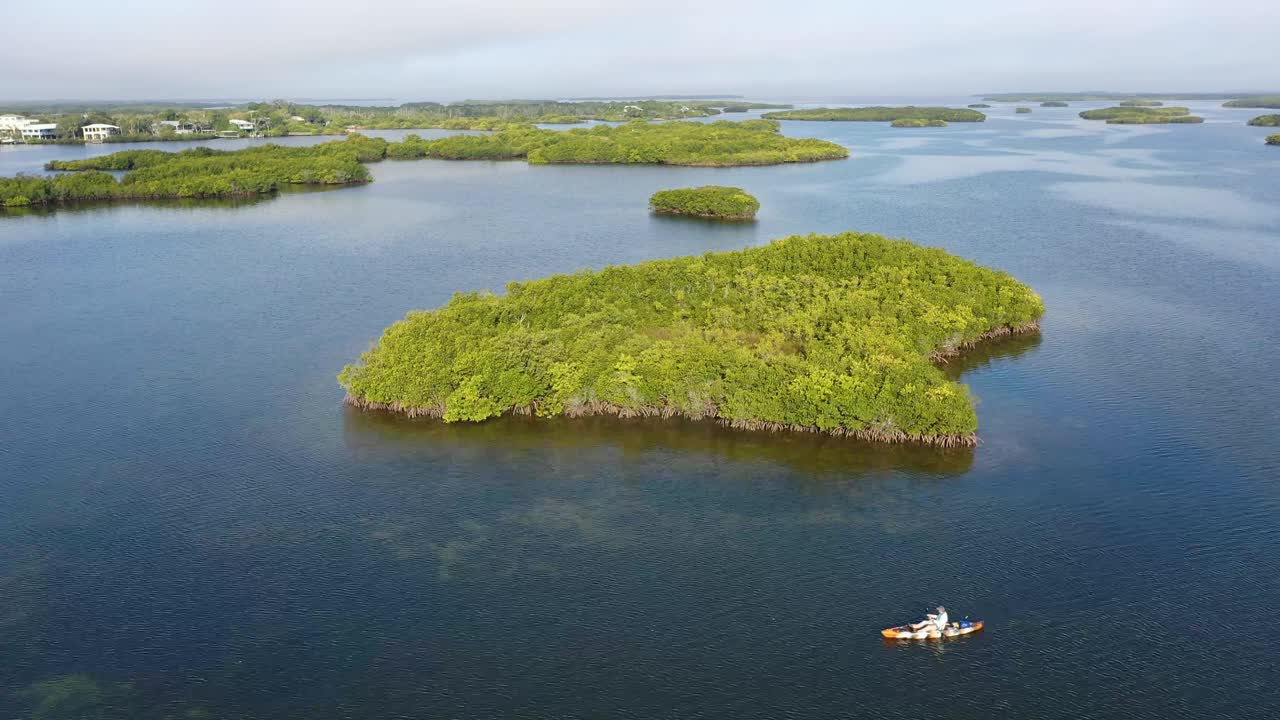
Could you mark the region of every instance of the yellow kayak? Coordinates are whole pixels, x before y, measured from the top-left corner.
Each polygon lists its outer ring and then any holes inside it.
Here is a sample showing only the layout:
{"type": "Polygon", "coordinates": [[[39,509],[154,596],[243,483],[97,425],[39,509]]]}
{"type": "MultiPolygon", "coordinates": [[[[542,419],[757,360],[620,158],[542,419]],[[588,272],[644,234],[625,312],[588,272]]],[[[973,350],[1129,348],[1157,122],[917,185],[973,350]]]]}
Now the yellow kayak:
{"type": "Polygon", "coordinates": [[[914,630],[909,626],[901,626],[889,628],[882,630],[882,637],[890,639],[925,639],[934,640],[964,636],[979,632],[983,629],[983,621],[964,621],[950,623],[942,632],[933,627],[914,630]]]}

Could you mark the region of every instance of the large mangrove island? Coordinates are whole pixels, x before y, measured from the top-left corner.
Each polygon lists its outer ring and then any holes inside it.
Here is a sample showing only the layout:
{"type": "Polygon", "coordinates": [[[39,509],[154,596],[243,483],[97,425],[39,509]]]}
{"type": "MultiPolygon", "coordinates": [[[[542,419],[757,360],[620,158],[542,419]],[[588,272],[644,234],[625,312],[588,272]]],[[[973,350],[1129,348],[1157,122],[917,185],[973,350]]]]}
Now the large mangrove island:
{"type": "Polygon", "coordinates": [[[1246,122],[1249,126],[1272,127],[1280,126],[1280,114],[1268,114],[1255,117],[1246,122]]]}
{"type": "Polygon", "coordinates": [[[1189,114],[1189,108],[1183,107],[1114,106],[1114,107],[1082,111],[1078,117],[1089,120],[1104,120],[1109,124],[1156,124],[1179,123],[1203,123],[1203,118],[1189,114]]]}
{"type": "Polygon", "coordinates": [[[49,206],[84,201],[246,197],[273,193],[289,185],[345,185],[367,182],[372,178],[363,163],[414,158],[505,160],[523,159],[531,163],[597,163],[714,166],[764,165],[846,158],[849,152],[842,146],[824,140],[791,138],[781,135],[777,121],[750,120],[741,122],[632,122],[617,126],[604,125],[561,131],[542,129],[529,125],[509,125],[488,135],[458,135],[430,141],[411,134],[399,143],[353,134],[342,140],[305,147],[286,147],[270,144],[228,152],[202,147],[175,153],[153,150],[130,150],[81,160],[49,162],[45,168],[61,175],[0,178],[0,207],[49,206]],[[125,171],[120,180],[106,171],[125,171]]]}
{"type": "Polygon", "coordinates": [[[936,363],[990,337],[1035,331],[1044,308],[1038,295],[1012,277],[935,249],[869,234],[791,236],[762,247],[614,267],[509,284],[503,296],[477,292],[459,294],[438,310],[412,312],[387,329],[375,346],[337,376],[353,406],[451,422],[484,420],[510,413],[543,416],[600,414],[714,419],[739,428],[816,431],[871,440],[973,445],[978,422],[967,387],[948,380],[936,363]]]}
{"type": "Polygon", "coordinates": [[[694,188],[684,188],[658,191],[651,196],[649,203],[651,209],[656,213],[726,220],[752,220],[759,208],[758,200],[741,188],[724,186],[702,186],[694,188]]]}
{"type": "Polygon", "coordinates": [[[987,118],[984,114],[973,109],[923,106],[906,106],[894,107],[874,106],[869,107],[798,109],[763,113],[762,118],[780,120],[889,122],[900,119],[913,119],[940,120],[950,122],[982,122],[987,118]]]}

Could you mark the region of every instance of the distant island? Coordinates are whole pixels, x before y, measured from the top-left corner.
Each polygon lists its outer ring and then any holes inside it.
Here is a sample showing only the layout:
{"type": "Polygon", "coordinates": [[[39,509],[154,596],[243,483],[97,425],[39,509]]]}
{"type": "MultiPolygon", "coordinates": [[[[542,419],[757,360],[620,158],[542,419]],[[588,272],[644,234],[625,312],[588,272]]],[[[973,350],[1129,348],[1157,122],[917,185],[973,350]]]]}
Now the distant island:
{"type": "Polygon", "coordinates": [[[849,152],[842,146],[822,140],[782,137],[774,120],[742,121],[648,123],[643,121],[562,131],[540,129],[530,125],[510,126],[488,135],[460,135],[429,141],[412,134],[399,143],[352,133],[344,140],[303,147],[285,147],[269,144],[230,152],[201,147],[177,153],[154,150],[131,150],[74,161],[51,161],[45,169],[66,173],[49,177],[20,176],[0,179],[0,207],[53,206],[75,202],[199,198],[246,197],[273,193],[290,185],[346,185],[367,182],[372,178],[362,163],[415,158],[505,160],[524,159],[533,164],[560,163],[662,164],[696,166],[765,165],[846,158],[849,152]],[[105,171],[126,171],[119,180],[105,171]]]}
{"type": "Polygon", "coordinates": [[[982,122],[987,118],[984,114],[975,110],[943,107],[921,107],[913,106],[891,107],[876,106],[872,107],[838,108],[825,108],[790,110],[764,113],[762,117],[767,119],[817,121],[853,121],[888,122],[899,119],[912,119],[941,120],[949,122],[982,122]]]}
{"type": "Polygon", "coordinates": [[[656,213],[726,220],[753,220],[759,208],[759,201],[754,197],[739,187],[715,186],[702,186],[694,188],[687,188],[658,191],[651,196],[649,203],[651,209],[656,213]]]}
{"type": "Polygon", "coordinates": [[[1160,93],[1140,92],[1136,93],[1100,91],[1078,92],[995,93],[981,95],[983,101],[1000,102],[1089,101],[1100,101],[1105,102],[1150,99],[1173,100],[1225,100],[1252,97],[1250,93],[1235,92],[1231,93],[1160,93]]]}
{"type": "Polygon", "coordinates": [[[979,109],[984,109],[993,107],[989,104],[985,103],[975,103],[967,105],[968,108],[979,109]]]}
{"type": "Polygon", "coordinates": [[[1266,144],[1275,146],[1280,144],[1280,134],[1272,134],[1274,135],[1267,136],[1265,140],[1266,144]]]}
{"type": "Polygon", "coordinates": [[[1225,102],[1222,106],[1232,108],[1280,109],[1280,95],[1264,95],[1238,99],[1225,102]]]}
{"type": "Polygon", "coordinates": [[[1163,101],[1151,100],[1128,100],[1118,103],[1118,106],[1123,107],[1160,107],[1164,105],[1163,101]]]}
{"type": "Polygon", "coordinates": [[[1015,114],[1027,114],[1032,112],[1032,109],[1029,107],[1021,106],[1015,108],[1015,114]]]}
{"type": "Polygon", "coordinates": [[[392,106],[311,105],[282,101],[249,103],[234,105],[121,103],[97,106],[68,103],[22,103],[0,108],[0,138],[18,142],[76,144],[91,142],[194,141],[240,137],[279,137],[295,135],[337,135],[369,129],[424,129],[497,130],[512,124],[578,124],[590,121],[625,122],[635,119],[658,120],[687,119],[755,109],[790,108],[784,104],[688,99],[638,99],[634,100],[550,101],[526,100],[492,101],[467,101],[445,104],[424,101],[392,106]]]}
{"type": "Polygon", "coordinates": [[[911,118],[901,118],[893,120],[890,124],[891,127],[900,128],[942,127],[948,127],[949,123],[945,120],[935,119],[911,118]]]}
{"type": "Polygon", "coordinates": [[[1040,107],[1069,107],[1069,103],[1064,101],[1045,101],[1040,103],[1040,107]]]}
{"type": "Polygon", "coordinates": [[[81,160],[48,162],[46,169],[70,172],[50,177],[21,176],[0,179],[0,207],[52,206],[87,201],[155,200],[160,199],[249,197],[273,193],[289,185],[346,185],[368,182],[371,176],[362,163],[382,158],[387,142],[355,136],[346,140],[304,148],[267,145],[235,151],[219,151],[201,147],[175,154],[156,150],[133,150],[81,160]],[[107,171],[126,171],[120,181],[107,171]]]}
{"type": "Polygon", "coordinates": [[[1280,114],[1266,114],[1250,119],[1246,124],[1250,126],[1273,127],[1280,126],[1280,114]]]}
{"type": "Polygon", "coordinates": [[[607,268],[508,284],[504,295],[460,293],[438,310],[412,312],[388,328],[373,348],[337,376],[352,406],[454,422],[476,422],[503,415],[576,416],[597,414],[711,419],[743,429],[814,431],[868,440],[966,446],[976,444],[977,419],[967,387],[947,380],[935,363],[991,337],[1036,331],[1044,307],[1038,295],[1012,277],[931,248],[869,234],[847,233],[833,236],[792,236],[762,247],[607,268]]]}
{"type": "Polygon", "coordinates": [[[1079,112],[1079,117],[1089,120],[1104,120],[1109,124],[1155,124],[1178,123],[1203,123],[1203,118],[1190,115],[1187,107],[1146,107],[1118,106],[1108,108],[1089,110],[1079,112]]]}

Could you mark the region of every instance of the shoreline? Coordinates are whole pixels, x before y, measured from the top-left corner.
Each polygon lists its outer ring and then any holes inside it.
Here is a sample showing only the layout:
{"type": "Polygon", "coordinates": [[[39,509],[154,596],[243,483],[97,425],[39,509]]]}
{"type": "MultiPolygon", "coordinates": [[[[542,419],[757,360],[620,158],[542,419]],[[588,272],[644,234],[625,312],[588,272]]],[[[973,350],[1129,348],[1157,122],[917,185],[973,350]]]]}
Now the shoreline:
{"type": "MultiPolygon", "coordinates": [[[[911,434],[899,430],[866,428],[851,430],[843,427],[832,430],[825,430],[815,426],[752,420],[734,420],[720,416],[716,408],[710,407],[705,414],[694,415],[672,407],[656,407],[628,408],[601,402],[592,402],[567,407],[560,415],[567,417],[610,416],[620,418],[680,418],[696,421],[710,420],[730,428],[753,431],[813,433],[864,441],[894,444],[912,443],[943,448],[976,447],[979,443],[978,433],[956,434],[911,434]]],[[[1040,331],[1039,320],[1015,325],[1002,325],[987,331],[970,341],[942,350],[936,350],[928,356],[932,362],[945,364],[948,360],[958,358],[971,349],[999,338],[1034,334],[1040,331]]],[[[399,415],[411,419],[441,419],[444,413],[443,406],[422,407],[370,401],[347,392],[342,404],[364,411],[381,412],[399,415]]],[[[530,416],[536,414],[536,405],[507,408],[499,417],[519,415],[530,416]]]]}

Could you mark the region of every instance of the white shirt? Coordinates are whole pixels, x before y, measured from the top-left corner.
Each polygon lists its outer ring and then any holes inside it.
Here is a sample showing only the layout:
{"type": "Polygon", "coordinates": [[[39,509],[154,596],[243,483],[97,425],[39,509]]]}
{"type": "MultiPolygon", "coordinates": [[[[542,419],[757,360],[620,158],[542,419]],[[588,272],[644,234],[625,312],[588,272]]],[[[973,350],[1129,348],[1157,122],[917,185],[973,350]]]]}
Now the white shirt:
{"type": "Polygon", "coordinates": [[[930,618],[939,631],[945,630],[948,622],[948,615],[945,611],[938,615],[929,615],[930,618]]]}

